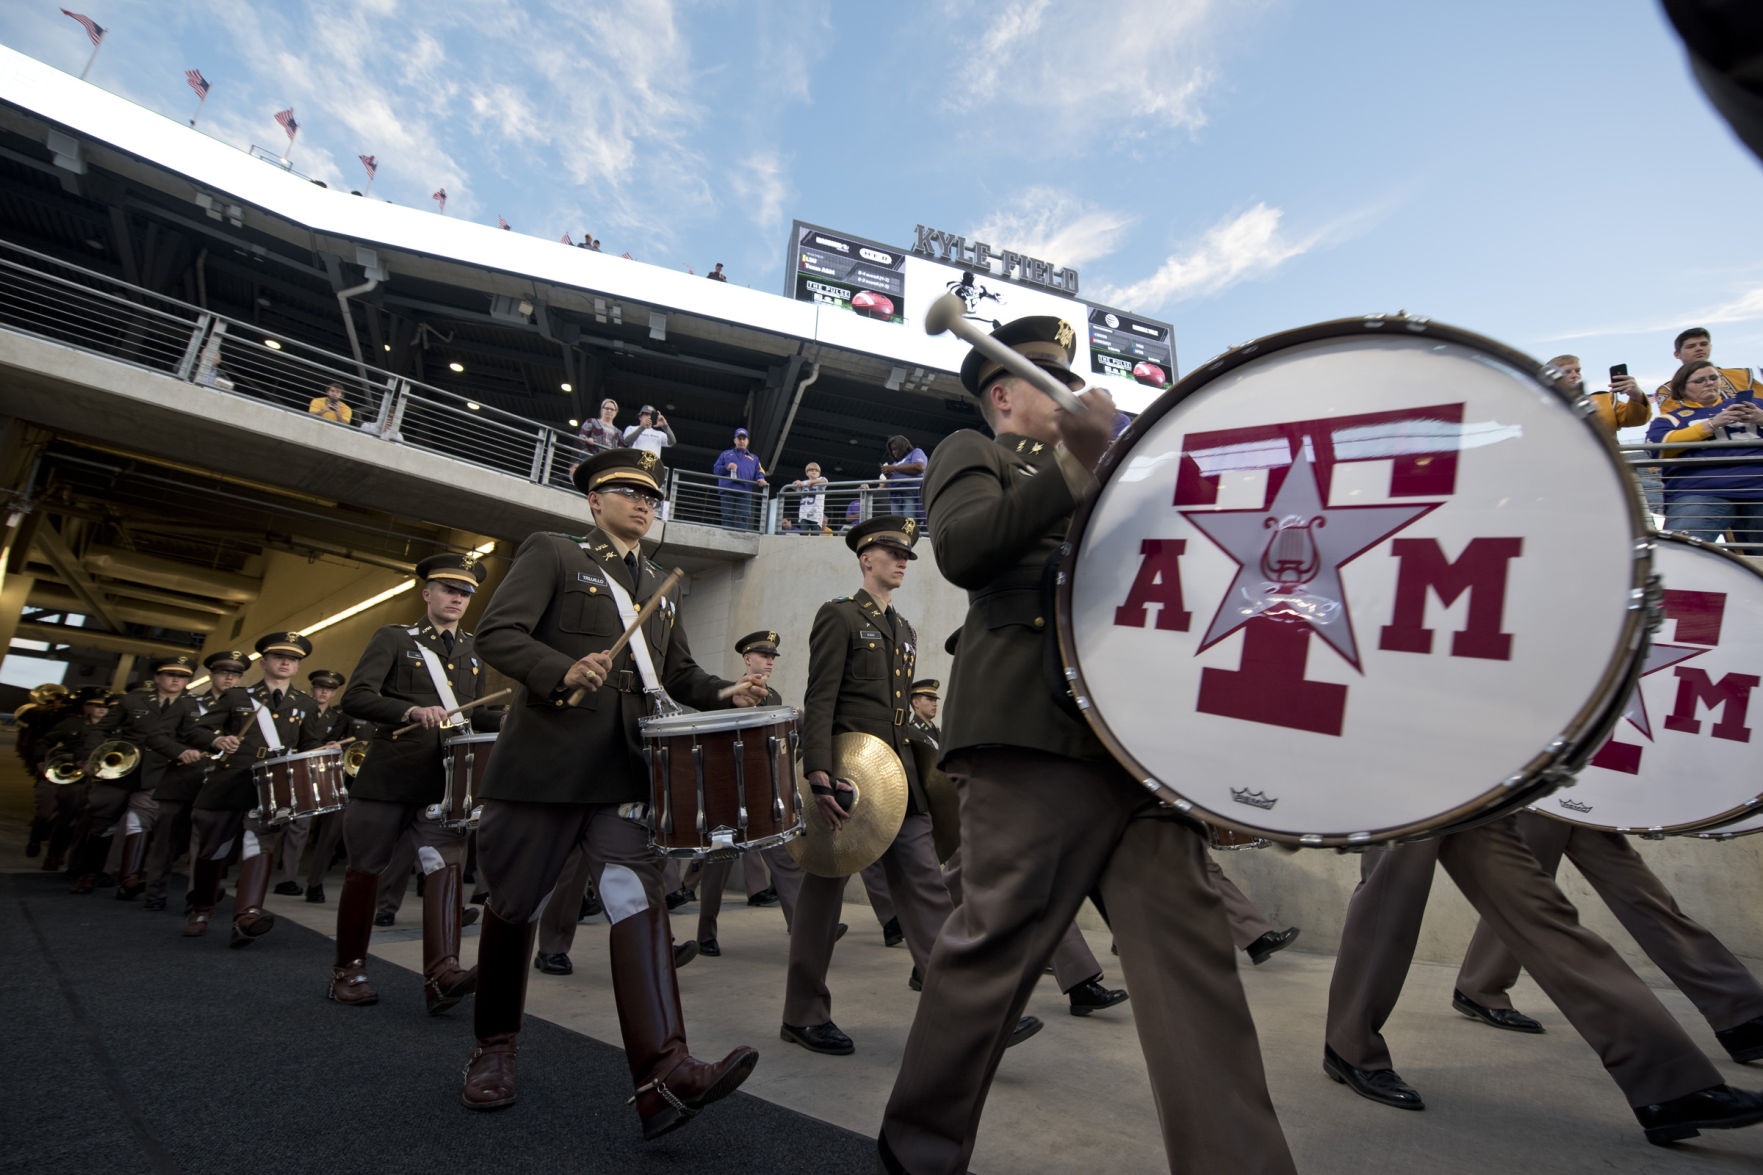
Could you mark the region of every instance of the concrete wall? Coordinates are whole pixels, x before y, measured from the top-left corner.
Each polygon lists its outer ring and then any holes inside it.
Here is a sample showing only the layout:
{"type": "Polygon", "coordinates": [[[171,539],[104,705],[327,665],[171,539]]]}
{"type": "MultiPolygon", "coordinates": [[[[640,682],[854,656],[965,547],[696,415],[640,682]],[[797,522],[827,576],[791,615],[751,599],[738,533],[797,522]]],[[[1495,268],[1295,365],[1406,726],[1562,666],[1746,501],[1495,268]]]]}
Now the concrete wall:
{"type": "MultiPolygon", "coordinates": [[[[819,604],[862,586],[855,558],[839,538],[760,537],[756,559],[694,577],[682,612],[697,660],[709,671],[733,677],[741,667],[731,645],[740,636],[759,628],[775,628],[783,638],[773,683],[788,703],[799,705],[805,688],[808,634],[819,604]]],[[[1683,838],[1636,842],[1639,851],[1672,890],[1683,909],[1709,927],[1763,975],[1763,834],[1722,844],[1683,838]]],[[[1330,851],[1261,849],[1217,854],[1221,866],[1278,926],[1302,926],[1301,947],[1331,952],[1337,949],[1344,911],[1358,876],[1359,856],[1330,851]]],[[[918,676],[947,679],[950,659],[942,650],[942,642],[966,614],[965,594],[939,577],[928,543],[922,543],[894,604],[918,628],[922,645],[918,676]]],[[[1476,924],[1476,915],[1441,871],[1434,885],[1417,957],[1442,962],[1458,962],[1476,924]]],[[[1585,923],[1610,941],[1650,982],[1664,981],[1572,866],[1564,863],[1560,874],[1566,894],[1580,908],[1585,923]]],[[[1079,920],[1094,930],[1102,925],[1089,905],[1079,920]]]]}

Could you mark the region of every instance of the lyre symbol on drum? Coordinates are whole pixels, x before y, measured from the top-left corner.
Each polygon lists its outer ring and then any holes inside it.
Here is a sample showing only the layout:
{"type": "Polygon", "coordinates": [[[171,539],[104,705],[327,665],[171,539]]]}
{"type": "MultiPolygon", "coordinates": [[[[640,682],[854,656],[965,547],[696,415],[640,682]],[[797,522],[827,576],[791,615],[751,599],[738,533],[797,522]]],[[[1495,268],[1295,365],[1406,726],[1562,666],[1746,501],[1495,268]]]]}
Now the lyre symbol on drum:
{"type": "Polygon", "coordinates": [[[1260,560],[1260,570],[1277,594],[1293,594],[1316,576],[1321,567],[1321,561],[1312,528],[1326,526],[1326,516],[1316,515],[1304,522],[1297,516],[1270,516],[1264,520],[1264,528],[1276,531],[1269,539],[1260,560]]]}

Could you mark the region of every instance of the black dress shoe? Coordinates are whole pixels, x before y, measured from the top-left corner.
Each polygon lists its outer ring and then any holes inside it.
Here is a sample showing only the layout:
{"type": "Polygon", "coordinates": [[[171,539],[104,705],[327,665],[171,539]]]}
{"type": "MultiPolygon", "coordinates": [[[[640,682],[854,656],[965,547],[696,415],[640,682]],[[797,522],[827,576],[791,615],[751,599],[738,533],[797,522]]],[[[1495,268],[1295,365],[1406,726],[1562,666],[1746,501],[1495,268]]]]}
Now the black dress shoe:
{"type": "Polygon", "coordinates": [[[686,889],[682,888],[665,895],[665,904],[669,911],[676,910],[694,899],[695,895],[686,889]]]}
{"type": "Polygon", "coordinates": [[[303,893],[303,889],[296,881],[286,880],[277,884],[273,889],[273,893],[284,896],[298,896],[303,893]]]}
{"type": "Polygon", "coordinates": [[[305,891],[305,900],[310,903],[323,904],[327,901],[322,883],[307,887],[305,891]]]}
{"type": "Polygon", "coordinates": [[[897,917],[888,920],[882,927],[885,947],[893,947],[905,942],[897,917]]]}
{"type": "Polygon", "coordinates": [[[467,906],[463,908],[460,923],[462,928],[474,925],[478,922],[480,915],[480,911],[473,907],[467,906]]]}
{"type": "Polygon", "coordinates": [[[488,894],[480,891],[472,894],[468,900],[468,904],[475,905],[482,905],[486,903],[488,894]]]}
{"type": "Polygon", "coordinates": [[[1007,1048],[1021,1043],[1038,1033],[1044,1026],[1043,1022],[1037,1017],[1030,1015],[1025,1015],[1019,1019],[1007,1042],[1007,1048]]]}
{"type": "Polygon", "coordinates": [[[1716,1038],[1734,1060],[1743,1063],[1763,1058],[1763,1017],[1757,1017],[1734,1027],[1716,1032],[1716,1038]]]}
{"type": "Polygon", "coordinates": [[[765,907],[779,904],[780,898],[774,885],[750,896],[747,900],[748,905],[754,907],[765,907]]]}
{"type": "Polygon", "coordinates": [[[824,1024],[800,1027],[783,1024],[780,1029],[780,1038],[785,1041],[798,1044],[814,1052],[830,1055],[850,1055],[855,1049],[851,1039],[829,1020],[824,1024]]]}
{"type": "Polygon", "coordinates": [[[155,912],[164,911],[167,907],[167,899],[163,896],[154,897],[150,896],[143,899],[142,905],[144,910],[151,912],[155,912]]]}
{"type": "Polygon", "coordinates": [[[376,913],[373,921],[375,926],[387,927],[395,925],[396,919],[395,913],[391,911],[381,911],[376,913]]]}
{"type": "Polygon", "coordinates": [[[675,944],[673,948],[675,969],[682,968],[696,958],[700,952],[699,944],[694,940],[688,940],[687,942],[675,944]]]}
{"type": "Polygon", "coordinates": [[[573,966],[567,953],[560,953],[550,954],[540,953],[535,956],[534,968],[546,974],[555,975],[568,975],[573,973],[573,966]]]}
{"type": "Polygon", "coordinates": [[[910,989],[916,992],[922,991],[922,978],[918,968],[915,964],[910,974],[908,981],[908,985],[910,989]]]}
{"type": "Polygon", "coordinates": [[[1106,1009],[1126,1001],[1129,997],[1125,989],[1107,989],[1095,978],[1073,988],[1068,994],[1071,1014],[1075,1016],[1086,1016],[1095,1011],[1106,1009]]]}
{"type": "Polygon", "coordinates": [[[1253,965],[1259,965],[1272,955],[1285,948],[1295,941],[1300,932],[1298,927],[1290,927],[1283,931],[1271,931],[1261,936],[1244,949],[1253,965]]]}
{"type": "Polygon", "coordinates": [[[578,916],[578,922],[587,918],[599,915],[604,912],[603,904],[596,894],[591,891],[583,898],[578,916]]]}
{"type": "Polygon", "coordinates": [[[1541,1034],[1546,1031],[1538,1021],[1513,1009],[1500,1009],[1488,1007],[1471,1000],[1459,991],[1453,991],[1452,1007],[1467,1017],[1480,1020],[1493,1027],[1528,1034],[1541,1034]]]}
{"type": "Polygon", "coordinates": [[[1425,1104],[1418,1092],[1400,1079],[1393,1069],[1363,1070],[1351,1066],[1329,1047],[1325,1045],[1323,1071],[1335,1081],[1346,1085],[1361,1096],[1380,1103],[1407,1110],[1424,1110],[1425,1104]]]}
{"type": "Polygon", "coordinates": [[[847,924],[841,922],[836,925],[834,937],[835,942],[839,941],[845,935],[849,928],[847,924]]]}
{"type": "Polygon", "coordinates": [[[1701,1129],[1727,1129],[1747,1126],[1763,1121],[1763,1094],[1717,1085],[1667,1102],[1635,1108],[1635,1113],[1650,1143],[1662,1145],[1696,1136],[1701,1129]]]}
{"type": "Polygon", "coordinates": [[[707,939],[702,939],[698,941],[699,954],[710,957],[720,957],[722,953],[716,939],[714,937],[707,939]]]}

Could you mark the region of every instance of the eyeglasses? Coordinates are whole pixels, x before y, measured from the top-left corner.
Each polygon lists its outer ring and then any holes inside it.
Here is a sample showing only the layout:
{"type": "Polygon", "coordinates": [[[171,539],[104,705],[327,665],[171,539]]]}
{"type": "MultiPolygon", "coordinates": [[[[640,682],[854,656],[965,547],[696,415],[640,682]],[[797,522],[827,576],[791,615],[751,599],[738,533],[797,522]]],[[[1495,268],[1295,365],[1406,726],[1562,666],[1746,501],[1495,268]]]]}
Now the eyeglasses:
{"type": "Polygon", "coordinates": [[[658,509],[664,499],[657,495],[627,487],[611,487],[600,492],[615,494],[648,506],[652,509],[658,509]]]}

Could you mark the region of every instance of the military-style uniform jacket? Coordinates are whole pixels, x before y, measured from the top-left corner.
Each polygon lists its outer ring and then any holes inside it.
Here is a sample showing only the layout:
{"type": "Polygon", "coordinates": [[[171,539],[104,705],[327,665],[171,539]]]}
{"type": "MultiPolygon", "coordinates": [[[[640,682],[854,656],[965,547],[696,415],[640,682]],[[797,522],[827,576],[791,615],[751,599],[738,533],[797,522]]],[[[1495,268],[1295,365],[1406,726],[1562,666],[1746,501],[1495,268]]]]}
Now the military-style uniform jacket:
{"type": "MultiPolygon", "coordinates": [[[[206,776],[215,764],[213,760],[205,758],[193,764],[181,765],[174,762],[167,763],[152,785],[155,800],[162,803],[191,804],[199,792],[206,776]]],[[[185,691],[172,708],[173,723],[180,732],[185,730],[186,721],[193,724],[196,732],[193,739],[184,745],[211,746],[213,738],[221,732],[218,726],[202,721],[225,695],[208,692],[195,696],[185,691]]],[[[185,741],[181,732],[178,741],[185,741]]]]}
{"type": "MultiPolygon", "coordinates": [[[[645,801],[651,796],[637,722],[651,711],[629,647],[615,658],[610,679],[571,708],[563,678],[577,659],[610,648],[626,627],[607,583],[617,582],[637,609],[659,589],[666,571],[639,555],[637,583],[605,533],[596,528],[583,537],[537,532],[526,539],[481,619],[477,645],[481,658],[518,683],[513,704],[488,766],[481,798],[551,803],[600,804],[645,801]]],[[[730,683],[707,673],[694,662],[677,612],[677,599],[671,596],[658,605],[640,630],[661,683],[675,701],[701,710],[730,706],[715,694],[730,683]]]]}
{"type": "Polygon", "coordinates": [[[37,705],[19,720],[15,749],[33,776],[39,774],[49,753],[52,734],[71,713],[77,714],[77,708],[67,706],[37,705]]]}
{"type": "Polygon", "coordinates": [[[338,705],[321,710],[315,721],[322,735],[322,741],[332,741],[341,742],[350,738],[371,739],[375,728],[373,723],[363,719],[349,717],[338,705]]]}
{"type": "Polygon", "coordinates": [[[855,595],[829,601],[818,609],[811,632],[807,685],[804,699],[802,768],[805,774],[815,771],[833,772],[833,736],[854,731],[874,735],[891,745],[905,767],[909,788],[909,812],[929,811],[909,744],[909,693],[915,666],[917,638],[910,622],[860,589],[855,595]]]}
{"type": "Polygon", "coordinates": [[[925,495],[935,558],[944,577],[968,591],[970,606],[961,633],[944,701],[942,758],[964,748],[986,745],[1024,747],[1084,760],[1106,759],[1108,753],[1084,721],[1055,702],[1046,667],[1058,663],[1052,604],[1045,591],[1045,568],[1062,543],[1075,507],[1097,485],[1093,475],[1057,446],[1011,434],[989,438],[974,430],[961,430],[938,445],[927,468],[925,495]]]}
{"type": "Polygon", "coordinates": [[[411,804],[431,804],[442,800],[445,787],[442,741],[465,733],[473,712],[454,718],[458,726],[445,729],[420,729],[392,738],[393,732],[409,722],[404,716],[409,709],[443,704],[420,650],[425,647],[436,656],[460,706],[478,697],[481,668],[471,632],[456,632],[452,653],[448,652],[444,638],[425,617],[417,624],[384,626],[373,634],[339,702],[345,715],[377,724],[368,755],[350,788],[350,797],[411,804]]]}
{"type": "Polygon", "coordinates": [[[267,746],[254,711],[258,704],[268,709],[272,702],[271,691],[261,682],[250,687],[235,687],[225,692],[200,722],[216,734],[235,734],[242,740],[238,750],[212,767],[192,805],[198,809],[244,811],[256,807],[258,801],[251,771],[257,761],[281,754],[312,750],[322,745],[316,720],[319,708],[314,697],[291,685],[271,717],[281,748],[267,746]]]}
{"type": "Polygon", "coordinates": [[[914,712],[909,715],[907,722],[908,730],[908,737],[922,741],[934,748],[939,747],[941,740],[941,734],[937,724],[926,722],[914,712]]]}
{"type": "Polygon", "coordinates": [[[110,781],[112,785],[129,789],[155,789],[170,763],[186,749],[207,750],[215,733],[200,726],[198,709],[194,702],[180,694],[162,711],[158,694],[152,687],[130,691],[119,704],[122,717],[114,737],[135,744],[143,753],[140,768],[128,778],[110,781]]]}
{"type": "MultiPolygon", "coordinates": [[[[105,718],[95,723],[89,723],[77,708],[53,727],[46,738],[47,752],[45,760],[61,754],[71,754],[82,767],[99,745],[114,738],[121,719],[120,707],[112,707],[105,718]]],[[[87,777],[79,782],[91,783],[87,777]]]]}

